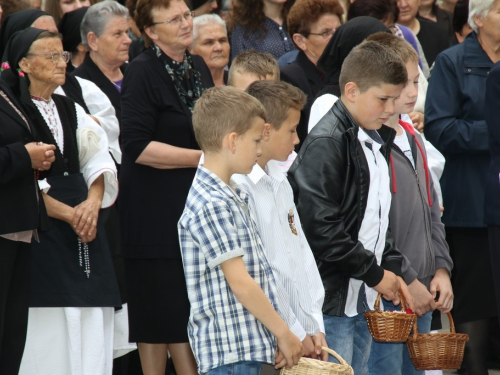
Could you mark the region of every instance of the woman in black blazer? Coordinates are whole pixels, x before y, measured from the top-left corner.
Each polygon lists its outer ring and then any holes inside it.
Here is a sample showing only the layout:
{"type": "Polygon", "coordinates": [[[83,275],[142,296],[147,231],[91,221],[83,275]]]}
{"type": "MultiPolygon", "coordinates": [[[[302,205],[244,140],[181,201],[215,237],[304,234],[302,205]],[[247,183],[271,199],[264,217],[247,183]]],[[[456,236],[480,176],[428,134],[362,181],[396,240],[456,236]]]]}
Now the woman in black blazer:
{"type": "Polygon", "coordinates": [[[125,261],[129,307],[130,341],[137,341],[144,374],[161,374],[166,364],[167,352],[171,354],[177,373],[185,375],[197,374],[197,368],[188,342],[187,327],[190,309],[185,282],[177,229],[177,223],[183,211],[188,192],[191,186],[201,154],[194,135],[191,116],[195,100],[199,98],[204,89],[213,86],[211,74],[201,57],[192,55],[186,50],[192,42],[192,14],[184,1],[153,0],[137,2],[136,23],[145,37],[148,48],[129,64],[122,87],[122,120],[121,125],[123,159],[120,174],[120,194],[118,204],[122,234],[122,250],[125,261]]]}
{"type": "Polygon", "coordinates": [[[28,319],[30,272],[30,243],[33,238],[38,239],[36,229],[42,227],[47,218],[43,201],[40,197],[36,177],[39,170],[48,170],[55,159],[54,154],[55,146],[35,142],[36,138],[33,128],[15,102],[9,89],[0,82],[0,247],[0,374],[18,374],[25,343],[28,319]]]}
{"type": "MultiPolygon", "coordinates": [[[[317,93],[324,87],[323,73],[317,66],[317,62],[335,31],[341,24],[343,10],[338,0],[305,0],[294,4],[290,10],[287,20],[288,28],[293,41],[299,50],[296,60],[290,64],[281,67],[281,80],[300,88],[307,96],[307,104],[301,112],[301,118],[297,130],[300,141],[303,142],[308,133],[308,126],[310,110],[317,93]]],[[[295,146],[298,152],[301,144],[295,146]]]]}

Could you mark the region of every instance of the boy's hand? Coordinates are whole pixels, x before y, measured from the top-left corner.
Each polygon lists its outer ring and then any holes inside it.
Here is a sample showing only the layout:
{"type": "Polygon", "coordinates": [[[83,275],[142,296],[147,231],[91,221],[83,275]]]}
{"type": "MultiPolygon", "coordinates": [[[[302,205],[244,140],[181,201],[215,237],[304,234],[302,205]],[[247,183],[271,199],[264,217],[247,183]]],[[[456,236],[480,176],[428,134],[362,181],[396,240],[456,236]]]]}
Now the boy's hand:
{"type": "Polygon", "coordinates": [[[308,334],[306,334],[306,336],[302,342],[303,351],[302,356],[305,357],[309,357],[316,358],[317,356],[315,352],[315,349],[312,337],[308,334]]]}
{"type": "Polygon", "coordinates": [[[324,333],[320,332],[319,331],[316,335],[312,336],[312,338],[315,348],[316,354],[317,356],[312,358],[317,358],[323,361],[329,362],[328,361],[328,355],[329,355],[326,351],[322,351],[322,347],[328,347],[324,333]]]}
{"type": "Polygon", "coordinates": [[[400,282],[397,277],[394,273],[390,271],[384,270],[384,274],[383,278],[373,289],[382,294],[383,298],[389,301],[393,301],[394,304],[399,304],[399,297],[397,293],[400,288],[400,282]]]}
{"type": "Polygon", "coordinates": [[[414,306],[413,310],[419,317],[423,315],[427,312],[436,309],[436,304],[433,297],[429,292],[425,286],[417,278],[413,282],[408,285],[410,291],[413,298],[414,306]]]}
{"type": "Polygon", "coordinates": [[[409,118],[410,117],[413,124],[414,128],[421,133],[423,132],[424,128],[424,123],[425,117],[423,113],[422,112],[414,111],[409,114],[409,118]]]}
{"type": "Polygon", "coordinates": [[[437,308],[443,313],[448,313],[453,307],[453,303],[454,297],[449,275],[447,270],[441,268],[437,270],[431,282],[430,287],[430,292],[435,299],[438,290],[439,292],[439,299],[436,304],[436,308],[437,308]]]}
{"type": "Polygon", "coordinates": [[[277,337],[277,343],[279,352],[277,355],[278,357],[281,353],[284,358],[279,362],[275,363],[275,368],[278,369],[284,366],[288,369],[297,364],[302,354],[303,349],[302,344],[297,336],[296,336],[289,330],[281,336],[277,337]]]}

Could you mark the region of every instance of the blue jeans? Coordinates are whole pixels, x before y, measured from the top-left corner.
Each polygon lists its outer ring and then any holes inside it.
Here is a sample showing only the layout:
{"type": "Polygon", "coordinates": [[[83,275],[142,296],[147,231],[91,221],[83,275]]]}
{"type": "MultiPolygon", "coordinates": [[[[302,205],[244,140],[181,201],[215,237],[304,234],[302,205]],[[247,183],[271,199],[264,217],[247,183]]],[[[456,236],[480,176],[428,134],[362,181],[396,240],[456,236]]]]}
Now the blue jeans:
{"type": "Polygon", "coordinates": [[[262,364],[261,362],[253,361],[244,361],[242,362],[238,362],[218,367],[211,370],[204,375],[260,375],[262,364]]]}
{"type": "MultiPolygon", "coordinates": [[[[342,316],[344,317],[323,315],[325,328],[326,339],[328,346],[336,352],[348,363],[352,366],[356,375],[368,375],[368,362],[372,340],[366,321],[363,314],[359,314],[353,317],[342,316]]],[[[330,362],[337,362],[335,358],[330,355],[330,362]]]]}
{"type": "MultiPolygon", "coordinates": [[[[369,375],[423,375],[425,371],[417,371],[412,363],[405,343],[386,343],[373,340],[369,361],[369,375]]],[[[432,311],[429,311],[417,320],[418,330],[419,333],[429,333],[432,319],[432,311]]],[[[398,310],[401,309],[390,302],[383,300],[385,310],[398,310]]]]}

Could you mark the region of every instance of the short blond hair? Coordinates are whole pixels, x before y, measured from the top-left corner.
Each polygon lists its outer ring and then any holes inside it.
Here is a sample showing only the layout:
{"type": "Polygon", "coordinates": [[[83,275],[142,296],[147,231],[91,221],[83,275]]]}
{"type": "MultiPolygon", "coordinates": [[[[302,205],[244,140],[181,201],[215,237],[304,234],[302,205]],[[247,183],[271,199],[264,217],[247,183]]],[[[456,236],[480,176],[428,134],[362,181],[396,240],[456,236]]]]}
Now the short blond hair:
{"type": "Polygon", "coordinates": [[[280,129],[283,123],[287,118],[289,109],[292,108],[301,111],[304,107],[308,97],[299,89],[285,82],[280,81],[262,80],[253,82],[246,90],[247,93],[256,98],[262,103],[267,113],[267,122],[273,126],[276,130],[280,129]]]}
{"type": "Polygon", "coordinates": [[[195,104],[192,119],[196,139],[201,149],[205,152],[220,152],[223,138],[228,134],[234,132],[240,135],[248,131],[252,126],[254,118],[259,117],[266,121],[266,111],[263,105],[255,98],[245,92],[233,87],[222,86],[206,89],[195,104]]]}
{"type": "Polygon", "coordinates": [[[419,57],[417,53],[413,47],[404,39],[396,36],[390,33],[382,32],[377,33],[373,34],[366,38],[367,41],[373,41],[381,44],[389,48],[400,57],[405,64],[411,62],[417,64],[419,63],[419,57]]]}
{"type": "Polygon", "coordinates": [[[280,71],[279,66],[275,58],[271,54],[257,51],[252,49],[250,50],[244,51],[234,58],[231,64],[228,75],[228,85],[233,85],[235,74],[251,74],[256,76],[260,79],[265,79],[269,76],[276,80],[280,80],[280,71]]]}

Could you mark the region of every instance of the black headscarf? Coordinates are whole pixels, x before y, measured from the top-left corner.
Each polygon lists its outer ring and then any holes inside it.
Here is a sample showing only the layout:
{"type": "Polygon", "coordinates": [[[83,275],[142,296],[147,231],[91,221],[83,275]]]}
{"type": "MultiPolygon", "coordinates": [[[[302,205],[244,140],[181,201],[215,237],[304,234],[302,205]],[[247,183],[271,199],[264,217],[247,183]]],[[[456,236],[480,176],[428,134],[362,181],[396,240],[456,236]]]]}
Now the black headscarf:
{"type": "Polygon", "coordinates": [[[64,14],[61,20],[58,25],[58,30],[63,36],[62,43],[65,51],[74,52],[82,41],[80,31],[80,27],[82,20],[88,9],[88,7],[83,7],[64,14]]]}
{"type": "Polygon", "coordinates": [[[341,68],[344,61],[354,47],[358,45],[369,36],[378,32],[391,32],[383,23],[376,19],[371,17],[361,16],[353,19],[345,23],[335,32],[318,61],[317,65],[321,70],[325,72],[325,87],[317,93],[317,97],[329,93],[339,97],[341,93],[340,90],[339,80],[341,68]]]}
{"type": "Polygon", "coordinates": [[[30,97],[29,88],[29,78],[20,70],[19,63],[27,54],[31,46],[36,39],[44,30],[29,27],[24,30],[16,32],[9,40],[5,49],[6,55],[8,54],[10,61],[2,63],[2,72],[0,78],[3,82],[7,84],[28,114],[30,116],[35,109],[30,97]]]}
{"type": "Polygon", "coordinates": [[[49,14],[43,11],[36,9],[27,9],[22,11],[16,12],[8,16],[2,23],[0,30],[0,55],[2,58],[2,62],[8,60],[8,58],[3,58],[4,53],[6,49],[9,39],[17,32],[25,29],[31,26],[39,17],[44,16],[49,16],[49,14]]]}

